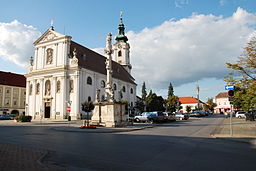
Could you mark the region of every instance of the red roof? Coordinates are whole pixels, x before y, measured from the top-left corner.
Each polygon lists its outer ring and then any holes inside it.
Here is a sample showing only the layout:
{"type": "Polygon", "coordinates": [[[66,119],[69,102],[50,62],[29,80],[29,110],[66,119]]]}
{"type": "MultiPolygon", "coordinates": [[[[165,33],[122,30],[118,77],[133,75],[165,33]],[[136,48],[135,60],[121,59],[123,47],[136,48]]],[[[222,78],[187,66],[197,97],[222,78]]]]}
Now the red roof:
{"type": "Polygon", "coordinates": [[[18,86],[19,87],[26,87],[26,79],[24,75],[17,74],[9,72],[6,72],[0,71],[0,85],[18,86]]]}
{"type": "Polygon", "coordinates": [[[197,98],[191,97],[179,97],[179,102],[183,104],[190,103],[198,103],[199,102],[197,98]]]}
{"type": "Polygon", "coordinates": [[[228,98],[229,96],[228,97],[228,92],[223,92],[219,93],[216,97],[217,98],[228,98]]]}

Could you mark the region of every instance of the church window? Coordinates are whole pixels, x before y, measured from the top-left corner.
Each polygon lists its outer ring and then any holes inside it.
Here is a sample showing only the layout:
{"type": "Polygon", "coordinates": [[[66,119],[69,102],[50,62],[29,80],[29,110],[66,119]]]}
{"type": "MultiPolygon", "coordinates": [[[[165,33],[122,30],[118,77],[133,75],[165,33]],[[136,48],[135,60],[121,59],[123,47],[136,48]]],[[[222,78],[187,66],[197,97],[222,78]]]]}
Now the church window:
{"type": "Polygon", "coordinates": [[[125,86],[123,86],[122,91],[125,92],[126,92],[126,90],[125,86]]]}
{"type": "Polygon", "coordinates": [[[101,82],[101,88],[105,88],[105,81],[103,79],[101,82]]]}
{"type": "Polygon", "coordinates": [[[48,96],[50,95],[51,89],[50,80],[47,80],[45,83],[45,95],[48,96]]]}
{"type": "Polygon", "coordinates": [[[15,101],[14,100],[13,105],[17,105],[17,101],[15,101]]]}
{"type": "Polygon", "coordinates": [[[37,83],[36,88],[36,94],[39,94],[40,90],[40,85],[41,84],[37,83]]]}
{"type": "Polygon", "coordinates": [[[92,79],[89,75],[87,78],[87,83],[88,85],[92,85],[92,79]]]}
{"type": "Polygon", "coordinates": [[[133,102],[131,102],[131,107],[133,107],[133,102]]]}
{"type": "Polygon", "coordinates": [[[70,92],[72,93],[74,91],[74,87],[73,80],[70,80],[70,92]]]}
{"type": "Polygon", "coordinates": [[[53,60],[53,49],[49,48],[46,50],[46,64],[52,64],[53,60]]]}
{"type": "Polygon", "coordinates": [[[105,100],[105,96],[103,94],[101,97],[101,101],[104,101],[105,100]]]}
{"type": "Polygon", "coordinates": [[[29,89],[29,95],[32,95],[32,88],[33,88],[32,84],[30,84],[29,89]]]}
{"type": "Polygon", "coordinates": [[[59,93],[60,91],[60,81],[58,79],[57,84],[56,90],[57,88],[56,92],[59,93]]]}
{"type": "Polygon", "coordinates": [[[92,101],[91,100],[91,97],[89,95],[88,97],[88,102],[92,101]]]}
{"type": "Polygon", "coordinates": [[[115,83],[113,85],[113,89],[116,90],[117,90],[117,87],[115,83]]]}
{"type": "Polygon", "coordinates": [[[122,56],[122,52],[120,51],[118,51],[118,57],[121,57],[122,56]]]}
{"type": "Polygon", "coordinates": [[[133,89],[131,87],[130,92],[132,95],[133,93],[133,89]]]}

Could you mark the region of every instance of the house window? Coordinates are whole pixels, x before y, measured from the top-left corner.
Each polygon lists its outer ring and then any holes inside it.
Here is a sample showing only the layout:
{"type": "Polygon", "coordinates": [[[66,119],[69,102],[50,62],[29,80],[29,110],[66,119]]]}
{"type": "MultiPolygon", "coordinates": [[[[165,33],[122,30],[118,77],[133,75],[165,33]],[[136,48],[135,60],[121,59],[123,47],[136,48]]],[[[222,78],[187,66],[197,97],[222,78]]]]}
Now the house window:
{"type": "Polygon", "coordinates": [[[113,89],[116,90],[117,90],[117,87],[115,83],[113,85],[113,89]]]}
{"type": "Polygon", "coordinates": [[[51,91],[51,89],[50,80],[47,80],[45,83],[45,95],[48,96],[52,93],[50,93],[51,91]]]}
{"type": "Polygon", "coordinates": [[[46,64],[52,64],[53,60],[53,49],[49,48],[46,50],[47,55],[46,58],[46,64]]]}
{"type": "Polygon", "coordinates": [[[125,92],[126,92],[126,90],[125,86],[123,86],[122,91],[125,92]]]}
{"type": "Polygon", "coordinates": [[[10,91],[8,88],[6,91],[7,94],[11,92],[10,91]]]}
{"type": "Polygon", "coordinates": [[[41,84],[37,83],[36,88],[36,94],[39,94],[40,90],[40,85],[41,84]]]}
{"type": "Polygon", "coordinates": [[[101,88],[105,88],[105,81],[103,79],[101,82],[101,88]]]}
{"type": "Polygon", "coordinates": [[[131,87],[130,92],[132,95],[133,93],[133,89],[131,87]]]}
{"type": "Polygon", "coordinates": [[[120,51],[118,51],[118,57],[121,57],[122,56],[122,52],[120,51]]]}
{"type": "Polygon", "coordinates": [[[70,92],[72,93],[74,91],[74,87],[73,80],[70,80],[70,92]]]}
{"type": "Polygon", "coordinates": [[[59,93],[60,91],[60,81],[58,79],[57,84],[56,90],[57,88],[56,92],[59,93]]]}
{"type": "Polygon", "coordinates": [[[14,100],[13,105],[17,105],[17,101],[15,101],[14,100]]]}
{"type": "Polygon", "coordinates": [[[89,96],[88,98],[88,102],[90,102],[91,101],[91,97],[89,96]]]}
{"type": "Polygon", "coordinates": [[[92,79],[89,75],[87,78],[87,83],[88,85],[92,85],[92,79]]]}
{"type": "Polygon", "coordinates": [[[32,84],[30,84],[29,91],[29,95],[32,95],[32,88],[33,88],[32,84]]]}

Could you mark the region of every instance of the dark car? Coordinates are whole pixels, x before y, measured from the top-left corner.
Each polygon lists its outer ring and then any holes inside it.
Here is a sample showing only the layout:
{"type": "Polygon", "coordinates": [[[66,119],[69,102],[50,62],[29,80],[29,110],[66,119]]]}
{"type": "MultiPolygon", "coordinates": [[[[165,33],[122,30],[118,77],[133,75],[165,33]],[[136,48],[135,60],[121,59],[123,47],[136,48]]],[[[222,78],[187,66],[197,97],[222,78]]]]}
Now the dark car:
{"type": "Polygon", "coordinates": [[[0,115],[0,120],[12,120],[12,117],[5,115],[0,115]]]}
{"type": "Polygon", "coordinates": [[[166,117],[164,113],[160,111],[153,111],[155,112],[150,112],[150,113],[148,117],[148,119],[151,123],[162,122],[166,121],[166,117]]]}

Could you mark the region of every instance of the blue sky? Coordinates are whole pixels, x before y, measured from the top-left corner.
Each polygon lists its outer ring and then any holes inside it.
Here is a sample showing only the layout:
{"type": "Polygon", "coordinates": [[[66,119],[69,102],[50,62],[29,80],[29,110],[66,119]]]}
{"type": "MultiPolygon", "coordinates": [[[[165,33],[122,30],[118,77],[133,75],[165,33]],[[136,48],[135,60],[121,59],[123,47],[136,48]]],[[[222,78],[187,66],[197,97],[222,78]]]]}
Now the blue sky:
{"type": "Polygon", "coordinates": [[[241,48],[248,41],[248,37],[255,32],[256,24],[254,20],[256,11],[256,1],[252,0],[153,0],[131,0],[127,1],[117,0],[75,0],[71,1],[65,0],[46,0],[42,1],[36,0],[7,0],[1,1],[0,20],[0,36],[7,35],[11,37],[16,36],[10,40],[0,39],[0,58],[4,61],[0,63],[0,70],[21,73],[26,73],[27,69],[24,66],[29,56],[33,55],[33,50],[31,42],[35,41],[38,36],[43,33],[49,28],[51,20],[54,20],[55,31],[72,36],[73,40],[87,47],[95,49],[100,49],[105,46],[105,37],[109,31],[116,35],[119,21],[119,13],[123,10],[123,18],[128,38],[131,45],[131,62],[134,67],[133,74],[138,84],[138,90],[137,94],[140,95],[141,82],[145,81],[148,89],[153,89],[157,94],[166,96],[167,92],[167,88],[170,81],[174,86],[175,94],[179,96],[196,96],[195,88],[198,83],[201,88],[200,95],[204,101],[209,97],[215,97],[219,91],[224,91],[225,83],[222,81],[227,71],[224,66],[224,62],[234,62],[241,52],[241,48]],[[27,46],[14,43],[16,42],[22,42],[23,37],[27,39],[27,46]],[[7,48],[11,48],[7,52],[3,52],[7,48]],[[20,49],[15,51],[15,47],[20,47],[20,49]],[[230,43],[231,42],[229,46],[224,46],[230,43]]]}

